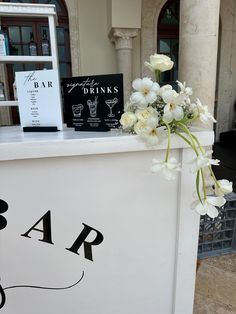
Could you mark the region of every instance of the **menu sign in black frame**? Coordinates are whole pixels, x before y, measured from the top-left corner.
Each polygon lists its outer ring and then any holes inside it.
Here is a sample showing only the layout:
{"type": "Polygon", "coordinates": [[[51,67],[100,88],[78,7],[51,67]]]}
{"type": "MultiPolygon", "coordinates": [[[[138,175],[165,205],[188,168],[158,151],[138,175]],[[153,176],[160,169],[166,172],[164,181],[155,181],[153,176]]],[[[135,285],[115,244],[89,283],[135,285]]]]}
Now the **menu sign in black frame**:
{"type": "Polygon", "coordinates": [[[68,78],[62,79],[64,98],[64,105],[66,116],[67,127],[74,127],[78,130],[97,130],[97,131],[119,127],[119,121],[124,108],[123,93],[123,74],[110,74],[108,75],[84,76],[68,78]]]}

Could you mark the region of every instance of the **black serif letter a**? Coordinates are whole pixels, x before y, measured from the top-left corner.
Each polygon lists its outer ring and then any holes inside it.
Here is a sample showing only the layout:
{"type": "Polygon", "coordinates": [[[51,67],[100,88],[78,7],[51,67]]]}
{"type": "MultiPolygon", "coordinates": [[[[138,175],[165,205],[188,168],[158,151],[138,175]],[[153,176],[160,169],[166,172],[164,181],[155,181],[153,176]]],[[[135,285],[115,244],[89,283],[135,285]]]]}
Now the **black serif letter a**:
{"type": "Polygon", "coordinates": [[[49,210],[45,215],[40,218],[27,232],[21,235],[22,236],[30,238],[29,233],[34,230],[35,231],[41,232],[43,234],[43,238],[38,240],[40,241],[48,243],[53,244],[52,240],[51,225],[51,215],[49,210]],[[42,229],[39,229],[35,227],[42,221],[43,226],[42,229]]]}

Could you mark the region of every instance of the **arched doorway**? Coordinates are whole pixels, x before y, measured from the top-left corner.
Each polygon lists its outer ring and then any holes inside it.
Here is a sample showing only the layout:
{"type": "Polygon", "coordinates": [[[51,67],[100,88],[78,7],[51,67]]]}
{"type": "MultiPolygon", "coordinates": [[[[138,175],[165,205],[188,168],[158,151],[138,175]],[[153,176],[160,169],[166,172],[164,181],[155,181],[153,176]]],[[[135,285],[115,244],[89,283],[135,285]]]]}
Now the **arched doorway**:
{"type": "MultiPolygon", "coordinates": [[[[38,54],[41,55],[42,53],[41,43],[44,31],[49,39],[49,31],[47,19],[18,17],[5,17],[1,19],[1,24],[6,30],[8,34],[10,45],[10,55],[29,55],[29,51],[28,44],[30,40],[30,33],[32,32],[34,36],[34,40],[37,45],[38,54]]],[[[3,2],[51,4],[55,4],[58,18],[57,35],[59,65],[60,77],[64,77],[71,76],[71,63],[69,39],[69,25],[67,8],[63,0],[13,0],[3,2]]],[[[51,69],[51,63],[39,64],[28,63],[26,64],[20,64],[16,63],[7,65],[7,78],[8,82],[10,99],[14,99],[13,85],[15,78],[15,72],[22,71],[39,70],[44,68],[51,69]]],[[[12,107],[12,116],[13,124],[19,124],[18,107],[12,107]]]]}
{"type": "Polygon", "coordinates": [[[157,52],[163,54],[168,55],[174,62],[174,68],[170,71],[163,72],[161,76],[161,84],[165,84],[169,83],[175,87],[176,85],[176,81],[178,78],[178,65],[179,43],[179,16],[180,0],[168,0],[161,10],[158,20],[157,31],[157,52]]]}

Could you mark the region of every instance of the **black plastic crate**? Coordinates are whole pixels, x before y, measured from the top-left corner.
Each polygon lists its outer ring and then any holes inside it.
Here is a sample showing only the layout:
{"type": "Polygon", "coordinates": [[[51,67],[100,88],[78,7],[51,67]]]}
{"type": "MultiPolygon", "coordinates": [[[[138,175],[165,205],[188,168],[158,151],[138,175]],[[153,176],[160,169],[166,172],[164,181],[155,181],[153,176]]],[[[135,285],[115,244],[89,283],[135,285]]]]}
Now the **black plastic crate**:
{"type": "Polygon", "coordinates": [[[226,204],[221,208],[219,208],[219,215],[214,219],[210,218],[207,216],[201,216],[200,223],[199,235],[198,254],[198,258],[202,258],[219,255],[234,251],[236,248],[236,193],[231,193],[225,196],[226,200],[226,204]]]}

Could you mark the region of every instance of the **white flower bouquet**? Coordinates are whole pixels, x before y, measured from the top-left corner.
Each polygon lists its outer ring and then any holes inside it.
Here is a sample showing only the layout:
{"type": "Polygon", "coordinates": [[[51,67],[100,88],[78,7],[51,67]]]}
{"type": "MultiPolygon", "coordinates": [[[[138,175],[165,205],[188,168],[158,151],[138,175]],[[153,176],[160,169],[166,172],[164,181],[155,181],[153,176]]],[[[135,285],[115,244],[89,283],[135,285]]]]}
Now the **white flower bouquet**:
{"type": "Polygon", "coordinates": [[[167,137],[167,148],[165,160],[161,161],[154,158],[151,169],[154,173],[162,171],[167,180],[174,179],[177,172],[181,170],[181,166],[174,157],[170,157],[171,139],[171,134],[173,133],[182,138],[193,150],[196,156],[193,162],[196,175],[196,190],[197,200],[193,202],[192,206],[201,216],[206,214],[213,219],[218,216],[218,211],[216,207],[220,207],[224,205],[226,201],[224,196],[232,191],[232,183],[227,180],[217,180],[212,169],[212,165],[219,165],[219,160],[211,159],[212,151],[205,151],[198,139],[190,130],[190,128],[193,122],[198,122],[209,126],[216,121],[209,111],[207,106],[201,104],[199,98],[194,102],[191,101],[192,89],[185,84],[177,81],[179,91],[177,92],[168,84],[161,87],[158,83],[160,79],[161,72],[171,70],[173,66],[173,61],[166,55],[155,54],[150,57],[150,63],[144,62],[155,74],[156,82],[153,82],[149,77],[135,79],[132,84],[134,91],[130,96],[130,100],[126,103],[124,112],[121,117],[120,122],[123,129],[128,132],[139,135],[148,145],[154,146],[167,137]],[[209,171],[212,179],[213,195],[207,195],[206,176],[206,171],[209,171]]]}

